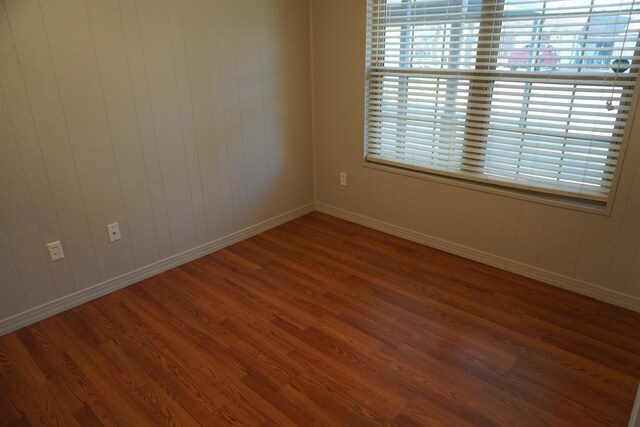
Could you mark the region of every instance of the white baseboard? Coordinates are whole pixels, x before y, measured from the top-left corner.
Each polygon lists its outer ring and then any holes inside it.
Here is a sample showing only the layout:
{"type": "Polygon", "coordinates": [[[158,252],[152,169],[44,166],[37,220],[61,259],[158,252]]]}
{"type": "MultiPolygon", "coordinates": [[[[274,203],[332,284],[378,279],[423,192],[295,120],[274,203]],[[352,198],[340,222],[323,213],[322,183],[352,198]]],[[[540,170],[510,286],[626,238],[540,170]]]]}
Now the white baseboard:
{"type": "Polygon", "coordinates": [[[97,298],[145,279],[243,240],[304,215],[314,210],[314,204],[308,204],[215,240],[151,264],[77,292],[23,312],[8,318],[0,320],[0,336],[4,335],[28,325],[97,298]]]}
{"type": "MultiPolygon", "coordinates": [[[[101,283],[18,314],[0,321],[0,337],[13,331],[135,283],[248,238],[316,210],[340,218],[460,256],[550,284],[612,304],[640,312],[640,298],[635,297],[614,291],[589,283],[538,268],[434,237],[378,220],[320,203],[306,205],[210,242],[101,283]]],[[[634,409],[635,416],[639,418],[638,409],[634,409]]]]}
{"type": "Polygon", "coordinates": [[[362,215],[321,203],[316,203],[316,210],[352,222],[412,241],[485,264],[495,267],[565,289],[608,303],[635,311],[640,313],[640,298],[621,293],[579,280],[492,254],[424,234],[362,215]]]}

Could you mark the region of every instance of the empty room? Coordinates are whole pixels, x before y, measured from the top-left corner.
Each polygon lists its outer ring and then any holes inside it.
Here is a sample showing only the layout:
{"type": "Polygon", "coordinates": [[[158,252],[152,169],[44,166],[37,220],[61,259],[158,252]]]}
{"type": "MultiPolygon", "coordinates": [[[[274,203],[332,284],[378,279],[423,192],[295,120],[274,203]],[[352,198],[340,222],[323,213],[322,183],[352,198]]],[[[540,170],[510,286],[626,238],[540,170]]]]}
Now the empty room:
{"type": "Polygon", "coordinates": [[[640,90],[635,83],[640,69],[640,0],[0,0],[0,426],[377,426],[640,426],[640,90]]]}

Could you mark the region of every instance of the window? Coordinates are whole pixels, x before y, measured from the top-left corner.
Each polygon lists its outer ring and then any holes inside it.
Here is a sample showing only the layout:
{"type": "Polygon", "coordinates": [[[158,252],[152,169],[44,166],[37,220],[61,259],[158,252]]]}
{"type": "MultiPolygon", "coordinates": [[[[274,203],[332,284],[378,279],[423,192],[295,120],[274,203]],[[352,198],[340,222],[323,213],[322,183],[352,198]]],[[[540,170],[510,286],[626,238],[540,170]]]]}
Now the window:
{"type": "Polygon", "coordinates": [[[602,203],[607,202],[621,154],[621,146],[637,72],[640,7],[632,0],[369,0],[368,15],[367,104],[366,161],[432,173],[602,203]]]}

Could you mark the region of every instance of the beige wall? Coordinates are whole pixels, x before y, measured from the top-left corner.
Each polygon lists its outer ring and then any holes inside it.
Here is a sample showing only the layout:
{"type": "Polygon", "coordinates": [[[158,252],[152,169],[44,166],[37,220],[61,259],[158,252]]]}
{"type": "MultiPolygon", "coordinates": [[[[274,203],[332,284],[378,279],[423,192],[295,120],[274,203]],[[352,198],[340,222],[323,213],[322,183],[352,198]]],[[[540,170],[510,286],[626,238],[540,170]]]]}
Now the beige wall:
{"type": "Polygon", "coordinates": [[[318,202],[407,228],[437,238],[640,298],[640,143],[640,125],[635,129],[611,217],[540,204],[363,167],[365,0],[312,0],[312,56],[309,51],[308,1],[297,0],[0,0],[0,321],[180,253],[311,202],[313,183],[318,202]],[[67,258],[50,264],[43,243],[62,239],[67,258]],[[124,239],[108,244],[105,224],[119,221],[124,239]],[[348,171],[349,186],[338,186],[338,171],[348,171]],[[311,136],[315,141],[315,164],[312,160],[311,136]],[[315,97],[311,114],[311,88],[315,97]]]}
{"type": "Polygon", "coordinates": [[[368,168],[362,166],[364,129],[365,0],[312,0],[314,96],[315,168],[316,201],[325,204],[413,230],[420,233],[501,257],[631,296],[640,297],[640,126],[635,126],[611,217],[593,214],[521,200],[368,168]],[[348,172],[348,187],[339,186],[339,170],[348,172]]]}
{"type": "Polygon", "coordinates": [[[0,320],[139,268],[312,202],[312,167],[308,3],[300,0],[41,0],[0,0],[0,320]],[[67,258],[50,264],[43,243],[62,239],[67,258]],[[119,221],[124,239],[108,244],[105,224],[119,221]]]}

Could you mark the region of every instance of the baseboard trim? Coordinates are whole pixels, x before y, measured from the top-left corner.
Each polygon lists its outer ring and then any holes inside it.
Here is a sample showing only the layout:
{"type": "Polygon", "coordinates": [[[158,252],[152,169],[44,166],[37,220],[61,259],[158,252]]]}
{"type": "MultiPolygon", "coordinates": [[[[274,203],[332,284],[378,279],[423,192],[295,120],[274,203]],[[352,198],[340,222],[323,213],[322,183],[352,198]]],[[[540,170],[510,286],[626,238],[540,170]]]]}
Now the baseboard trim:
{"type": "Polygon", "coordinates": [[[437,249],[530,278],[584,295],[608,303],[635,311],[640,313],[640,298],[635,297],[611,290],[589,283],[502,257],[421,233],[359,214],[338,208],[322,203],[316,203],[315,206],[317,211],[381,231],[437,249]]]}
{"type": "MultiPolygon", "coordinates": [[[[556,286],[634,311],[640,312],[640,298],[631,296],[582,281],[454,243],[352,212],[321,203],[311,203],[194,248],[77,292],[23,312],[8,318],[0,320],[0,336],[6,334],[125,287],[248,238],[316,210],[343,219],[460,256],[556,286]]],[[[635,418],[639,418],[640,392],[634,410],[635,418]]]]}
{"type": "Polygon", "coordinates": [[[303,206],[207,243],[151,264],[77,292],[23,312],[8,318],[0,320],[0,336],[14,331],[56,314],[77,306],[160,273],[216,251],[314,211],[314,203],[303,206]]]}

